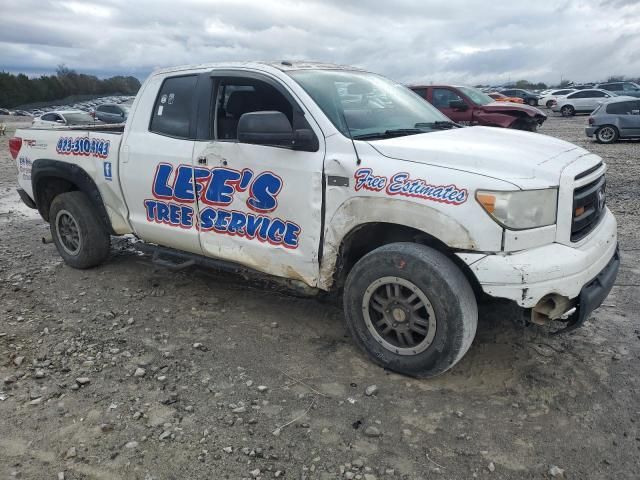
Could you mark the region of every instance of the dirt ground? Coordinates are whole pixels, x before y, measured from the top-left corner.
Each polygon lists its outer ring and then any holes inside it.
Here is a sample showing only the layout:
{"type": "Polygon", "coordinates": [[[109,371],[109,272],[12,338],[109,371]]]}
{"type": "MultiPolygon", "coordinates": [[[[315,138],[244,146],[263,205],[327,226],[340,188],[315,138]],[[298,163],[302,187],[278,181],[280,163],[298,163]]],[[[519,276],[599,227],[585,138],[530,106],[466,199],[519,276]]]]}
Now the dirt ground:
{"type": "Polygon", "coordinates": [[[53,246],[40,243],[49,228],[33,211],[21,205],[15,191],[16,169],[8,153],[7,136],[0,140],[0,478],[49,479],[340,479],[534,479],[559,478],[578,479],[640,479],[640,287],[640,141],[604,146],[593,143],[584,136],[585,116],[568,119],[551,116],[540,131],[582,145],[608,161],[608,204],[618,218],[623,265],[612,293],[582,329],[565,336],[550,337],[535,328],[518,329],[504,313],[485,307],[472,349],[454,369],[437,379],[420,381],[389,373],[369,362],[348,338],[340,308],[330,303],[287,295],[276,289],[250,283],[234,275],[196,269],[174,273],[157,267],[123,240],[116,242],[113,257],[102,267],[82,272],[65,266],[53,246]],[[378,391],[368,396],[364,390],[374,384],[378,391]]]}

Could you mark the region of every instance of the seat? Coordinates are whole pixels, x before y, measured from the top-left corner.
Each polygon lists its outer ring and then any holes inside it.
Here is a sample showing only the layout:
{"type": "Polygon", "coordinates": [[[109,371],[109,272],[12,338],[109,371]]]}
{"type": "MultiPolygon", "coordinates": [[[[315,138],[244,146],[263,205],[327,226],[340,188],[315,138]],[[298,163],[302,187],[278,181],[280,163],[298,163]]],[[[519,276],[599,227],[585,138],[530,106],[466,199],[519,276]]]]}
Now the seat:
{"type": "Polygon", "coordinates": [[[228,139],[237,139],[237,128],[240,117],[245,113],[264,110],[263,106],[258,93],[254,91],[239,90],[231,93],[228,99],[224,113],[218,120],[219,124],[219,138],[228,139]]]}

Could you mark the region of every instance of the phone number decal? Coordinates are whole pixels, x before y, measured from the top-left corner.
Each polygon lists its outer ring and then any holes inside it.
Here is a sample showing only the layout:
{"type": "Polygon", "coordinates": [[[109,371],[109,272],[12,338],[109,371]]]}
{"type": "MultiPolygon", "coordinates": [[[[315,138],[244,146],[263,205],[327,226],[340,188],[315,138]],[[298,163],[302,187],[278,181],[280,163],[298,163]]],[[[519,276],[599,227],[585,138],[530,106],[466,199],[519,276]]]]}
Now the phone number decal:
{"type": "Polygon", "coordinates": [[[80,137],[61,137],[58,141],[56,147],[56,152],[63,155],[84,156],[90,156],[100,158],[107,158],[109,153],[110,141],[98,138],[80,137]]]}

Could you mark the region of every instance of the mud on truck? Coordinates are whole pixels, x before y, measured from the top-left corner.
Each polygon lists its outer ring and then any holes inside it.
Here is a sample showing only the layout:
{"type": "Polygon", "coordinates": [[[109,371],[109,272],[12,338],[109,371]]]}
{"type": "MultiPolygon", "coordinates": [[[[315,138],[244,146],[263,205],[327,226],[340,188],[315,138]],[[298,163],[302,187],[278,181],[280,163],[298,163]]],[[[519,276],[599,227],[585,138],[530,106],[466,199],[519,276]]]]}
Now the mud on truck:
{"type": "Polygon", "coordinates": [[[619,265],[615,219],[605,204],[605,165],[600,157],[567,142],[527,132],[476,126],[461,128],[409,89],[379,75],[351,68],[319,64],[285,62],[209,64],[156,70],[143,84],[125,125],[18,130],[9,145],[18,168],[19,196],[48,222],[56,249],[68,265],[82,269],[97,266],[109,258],[110,236],[132,234],[161,252],[165,261],[206,263],[213,259],[302,286],[309,292],[338,292],[343,300],[345,321],[355,343],[381,366],[410,376],[427,377],[442,373],[458,362],[471,346],[477,328],[479,299],[492,298],[510,302],[536,323],[559,322],[567,330],[581,325],[611,290],[619,265]]]}

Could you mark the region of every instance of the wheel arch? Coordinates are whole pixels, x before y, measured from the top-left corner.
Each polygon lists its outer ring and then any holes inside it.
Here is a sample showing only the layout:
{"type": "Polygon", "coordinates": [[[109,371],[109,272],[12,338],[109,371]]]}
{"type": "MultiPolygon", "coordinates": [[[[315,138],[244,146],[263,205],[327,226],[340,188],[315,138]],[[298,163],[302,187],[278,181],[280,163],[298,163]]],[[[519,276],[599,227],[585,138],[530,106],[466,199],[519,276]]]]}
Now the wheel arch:
{"type": "Polygon", "coordinates": [[[376,200],[375,204],[371,205],[371,199],[356,198],[350,200],[336,213],[328,224],[325,234],[324,249],[320,272],[320,288],[328,290],[341,290],[350,270],[360,258],[379,247],[395,242],[411,242],[429,246],[443,253],[457,265],[467,278],[477,295],[482,290],[475,276],[464,261],[455,252],[475,249],[475,243],[468,230],[451,218],[432,208],[393,199],[376,200]],[[358,223],[352,223],[356,218],[358,223]]]}
{"type": "Polygon", "coordinates": [[[51,203],[56,196],[71,191],[80,191],[86,194],[98,212],[102,223],[110,234],[115,234],[101,194],[96,184],[86,171],[74,164],[48,159],[38,159],[33,162],[31,179],[34,199],[38,210],[43,219],[48,222],[51,203]]]}

